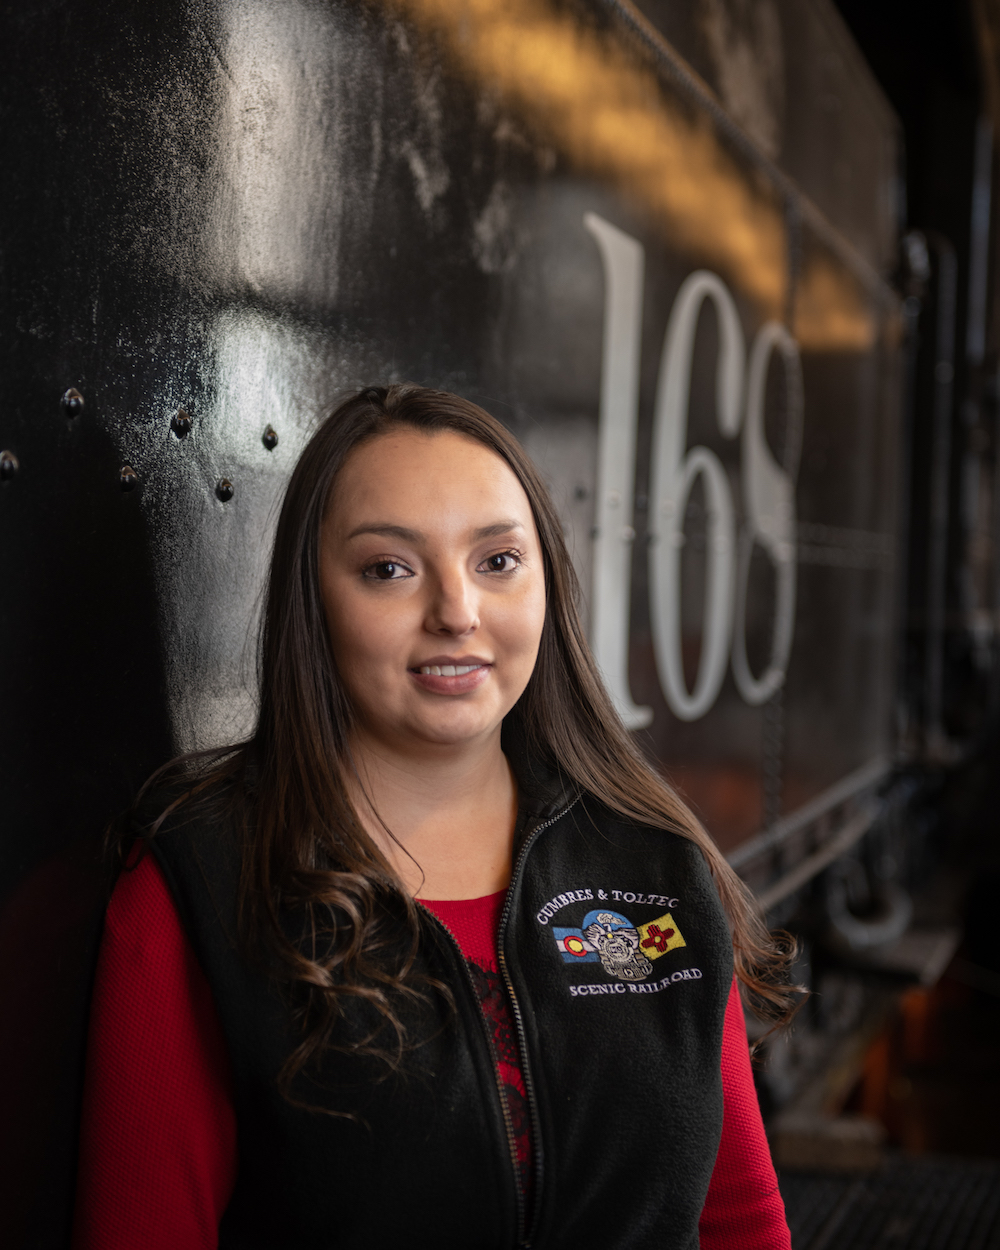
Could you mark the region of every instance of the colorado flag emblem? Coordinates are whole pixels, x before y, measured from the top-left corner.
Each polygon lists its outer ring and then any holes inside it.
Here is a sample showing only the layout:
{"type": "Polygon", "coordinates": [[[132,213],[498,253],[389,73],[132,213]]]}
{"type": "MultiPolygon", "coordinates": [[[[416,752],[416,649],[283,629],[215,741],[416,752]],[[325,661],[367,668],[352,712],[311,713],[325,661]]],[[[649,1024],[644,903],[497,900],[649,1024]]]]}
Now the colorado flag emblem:
{"type": "Polygon", "coordinates": [[[666,913],[656,920],[637,926],[640,937],[639,949],[649,959],[653,961],[672,949],[685,946],[686,944],[670,914],[666,913]]]}
{"type": "Polygon", "coordinates": [[[599,957],[596,949],[579,928],[553,926],[552,932],[565,963],[588,963],[599,962],[599,957]]]}

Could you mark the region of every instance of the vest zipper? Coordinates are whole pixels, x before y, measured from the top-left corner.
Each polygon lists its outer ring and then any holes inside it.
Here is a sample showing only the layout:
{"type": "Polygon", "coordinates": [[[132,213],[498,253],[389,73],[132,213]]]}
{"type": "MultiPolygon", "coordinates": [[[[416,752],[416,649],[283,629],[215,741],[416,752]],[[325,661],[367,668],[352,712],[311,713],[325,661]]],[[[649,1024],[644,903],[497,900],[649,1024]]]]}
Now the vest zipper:
{"type": "Polygon", "coordinates": [[[502,978],[510,1000],[517,1033],[521,1069],[526,1091],[532,1137],[535,1177],[532,1227],[528,1230],[524,1196],[520,1188],[515,1136],[489,1024],[481,1005],[476,987],[459,942],[448,926],[418,899],[413,900],[448,937],[455,948],[484,1029],[492,1061],[497,1091],[506,1132],[513,1173],[516,1202],[517,1250],[531,1250],[530,1237],[537,1224],[542,1176],[542,1158],[539,1115],[529,1068],[522,1014],[507,966],[503,946],[503,938],[510,909],[510,891],[521,869],[528,852],[540,834],[567,814],[580,798],[578,796],[554,816],[535,827],[522,846],[514,865],[498,929],[498,961],[502,978]]]}
{"type": "MultiPolygon", "coordinates": [[[[486,1034],[489,1052],[491,1057],[499,1101],[506,1132],[513,1173],[516,1207],[516,1222],[518,1241],[520,1246],[525,1222],[524,1198],[520,1187],[515,1135],[506,1098],[494,1041],[490,1033],[490,1026],[482,1007],[472,975],[457,939],[448,926],[415,898],[418,906],[447,934],[457,951],[462,968],[486,1034]]],[[[519,1037],[521,1027],[518,1022],[519,1037]]],[[[524,1062],[522,1055],[522,1070],[524,1062]]]]}
{"type": "Polygon", "coordinates": [[[530,1072],[526,1038],[521,1010],[506,962],[503,941],[511,906],[512,890],[529,851],[540,834],[567,814],[580,798],[579,794],[569,804],[554,816],[535,827],[522,846],[515,862],[500,921],[497,941],[499,966],[511,1004],[517,1032],[522,1074],[526,1090],[533,1146],[534,1170],[533,1205],[531,1227],[526,1227],[523,1197],[519,1200],[520,1217],[518,1225],[519,1250],[531,1250],[531,1239],[537,1227],[540,1208],[543,1160],[539,1114],[530,1072]]]}

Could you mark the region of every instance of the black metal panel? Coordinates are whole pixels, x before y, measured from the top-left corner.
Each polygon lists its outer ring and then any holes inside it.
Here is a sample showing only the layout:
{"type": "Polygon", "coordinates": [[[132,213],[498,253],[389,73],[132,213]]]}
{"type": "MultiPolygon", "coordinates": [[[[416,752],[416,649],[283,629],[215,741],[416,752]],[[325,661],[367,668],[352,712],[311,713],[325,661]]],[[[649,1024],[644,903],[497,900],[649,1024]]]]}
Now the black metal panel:
{"type": "MultiPolygon", "coordinates": [[[[597,0],[535,0],[467,6],[458,0],[231,0],[137,4],[26,2],[4,13],[1,443],[20,463],[0,484],[0,640],[4,655],[2,899],[5,1067],[19,1079],[1,1166],[16,1245],[58,1246],[66,1226],[86,985],[101,892],[99,831],[147,773],[173,750],[238,737],[252,718],[252,628],[276,500],[314,421],[343,388],[402,377],[458,390],[482,403],[517,430],[552,482],[595,617],[593,578],[631,569],[621,689],[652,714],[642,740],[699,805],[720,841],[730,845],[888,748],[890,727],[898,309],[879,275],[891,248],[895,126],[868,82],[866,126],[823,131],[836,159],[860,170],[853,190],[812,161],[798,115],[821,106],[796,54],[819,58],[847,97],[864,68],[840,34],[776,7],[784,41],[787,150],[740,128],[636,9],[597,0]],[[694,320],[687,453],[699,445],[715,468],[695,481],[679,531],[652,479],[663,423],[660,362],[679,294],[701,269],[732,299],[744,378],[753,341],[769,321],[784,326],[800,348],[804,402],[800,456],[793,398],[774,360],[761,381],[763,434],[773,462],[794,475],[797,520],[773,560],[758,541],[749,568],[746,653],[758,679],[770,657],[779,562],[796,568],[798,585],[787,685],[756,705],[741,694],[729,662],[734,608],[722,622],[718,691],[691,720],[678,717],[665,687],[665,626],[650,615],[676,538],[681,694],[690,695],[704,649],[706,568],[728,559],[734,580],[750,514],[743,435],[718,423],[715,375],[722,322],[708,307],[694,320]],[[616,497],[600,455],[603,365],[625,367],[636,348],[636,403],[622,405],[620,438],[634,419],[636,448],[621,481],[635,508],[616,497]],[[633,324],[605,316],[610,269],[598,236],[611,227],[644,281],[633,324]],[[722,531],[718,499],[732,503],[732,543],[722,531]],[[786,175],[813,182],[822,213],[786,175]],[[60,404],[69,387],[79,391],[83,407],[60,404]]],[[[674,37],[694,57],[701,8],[690,4],[674,37]]],[[[742,388],[733,420],[746,427],[742,388]]]]}

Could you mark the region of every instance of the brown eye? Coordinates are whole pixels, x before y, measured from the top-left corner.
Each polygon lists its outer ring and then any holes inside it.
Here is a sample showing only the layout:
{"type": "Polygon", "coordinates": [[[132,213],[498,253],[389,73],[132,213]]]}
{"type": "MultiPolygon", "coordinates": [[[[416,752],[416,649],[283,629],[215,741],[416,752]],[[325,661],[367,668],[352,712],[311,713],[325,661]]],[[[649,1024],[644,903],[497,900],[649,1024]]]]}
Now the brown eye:
{"type": "Polygon", "coordinates": [[[517,559],[513,553],[509,552],[505,552],[496,554],[486,559],[481,567],[484,571],[502,573],[513,571],[517,563],[517,559]]]}
{"type": "Polygon", "coordinates": [[[381,562],[370,567],[366,571],[367,575],[379,580],[394,580],[399,578],[405,571],[402,566],[394,562],[381,562]]]}

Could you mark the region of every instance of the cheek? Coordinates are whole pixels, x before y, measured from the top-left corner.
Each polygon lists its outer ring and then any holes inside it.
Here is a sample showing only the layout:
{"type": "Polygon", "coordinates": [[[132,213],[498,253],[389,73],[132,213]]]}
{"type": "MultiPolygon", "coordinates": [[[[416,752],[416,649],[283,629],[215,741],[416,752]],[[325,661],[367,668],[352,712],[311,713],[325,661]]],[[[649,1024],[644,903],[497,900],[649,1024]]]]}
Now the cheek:
{"type": "Polygon", "coordinates": [[[516,604],[512,604],[510,610],[506,615],[504,631],[508,645],[519,655],[533,662],[540,640],[544,624],[546,605],[544,587],[532,586],[516,604]]]}
{"type": "Polygon", "coordinates": [[[373,603],[369,596],[351,592],[353,588],[338,591],[338,587],[331,587],[325,603],[328,629],[335,660],[344,680],[350,685],[352,678],[361,671],[369,671],[383,661],[391,649],[393,614],[384,610],[384,605],[373,603]]]}

